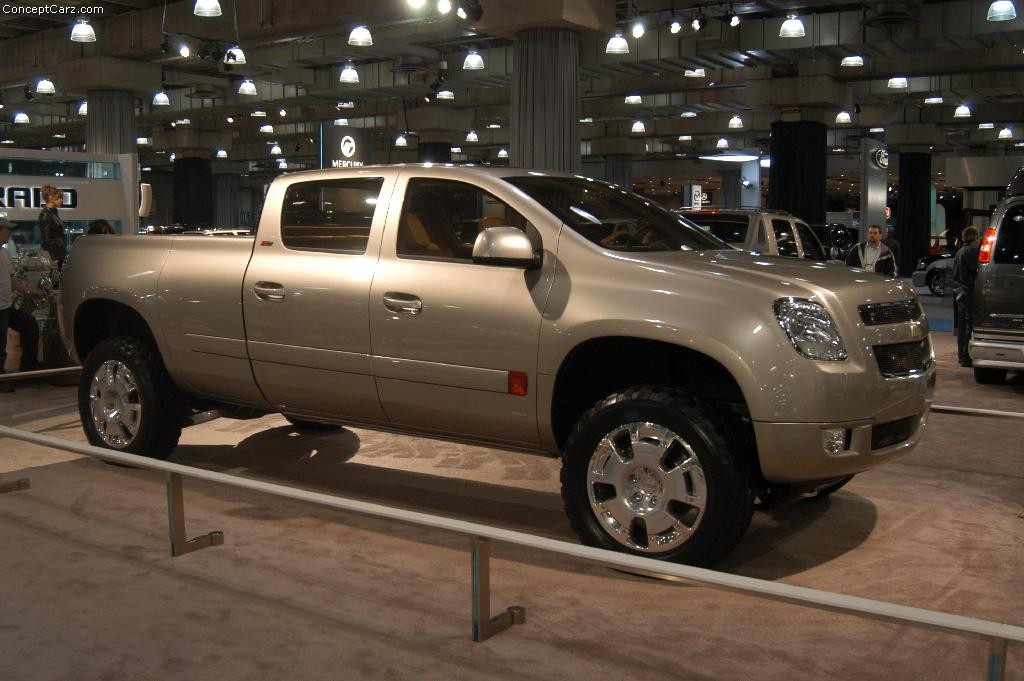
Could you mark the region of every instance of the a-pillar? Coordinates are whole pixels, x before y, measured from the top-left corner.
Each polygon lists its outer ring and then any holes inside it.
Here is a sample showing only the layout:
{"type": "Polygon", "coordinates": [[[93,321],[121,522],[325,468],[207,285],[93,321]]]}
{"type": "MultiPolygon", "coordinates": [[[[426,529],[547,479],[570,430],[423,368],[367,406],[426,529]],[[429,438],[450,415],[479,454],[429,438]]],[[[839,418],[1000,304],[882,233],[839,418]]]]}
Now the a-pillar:
{"type": "MultiPolygon", "coordinates": [[[[867,228],[875,223],[883,228],[883,238],[885,238],[886,210],[888,195],[888,155],[886,145],[877,139],[866,137],[861,140],[861,197],[860,201],[861,223],[861,240],[866,239],[867,228]]],[[[904,271],[901,266],[900,271],[904,271]]]]}
{"type": "Polygon", "coordinates": [[[769,192],[767,204],[769,208],[784,210],[810,223],[825,223],[827,167],[827,127],[822,123],[811,121],[773,122],[770,149],[771,165],[769,177],[769,192]]]}
{"type": "Polygon", "coordinates": [[[899,197],[897,209],[897,237],[901,246],[901,261],[899,265],[899,272],[906,275],[911,273],[918,259],[928,254],[933,206],[931,175],[931,157],[929,153],[912,152],[899,154],[899,197]]]}
{"type": "Polygon", "coordinates": [[[579,173],[580,167],[577,104],[580,41],[576,31],[557,28],[532,28],[516,32],[514,36],[511,107],[511,136],[510,165],[516,167],[535,168],[579,173]]]}
{"type": "Polygon", "coordinates": [[[135,119],[135,103],[133,93],[116,90],[92,90],[87,93],[88,114],[86,120],[86,151],[90,153],[118,154],[137,153],[135,119]]]}
{"type": "Polygon", "coordinates": [[[180,149],[175,151],[174,170],[174,203],[173,218],[175,223],[190,228],[204,228],[214,226],[214,215],[213,186],[210,153],[197,149],[180,149]]]}
{"type": "Polygon", "coordinates": [[[631,191],[632,189],[632,165],[633,155],[629,154],[623,154],[613,153],[604,155],[604,179],[608,182],[619,185],[631,191]]]}

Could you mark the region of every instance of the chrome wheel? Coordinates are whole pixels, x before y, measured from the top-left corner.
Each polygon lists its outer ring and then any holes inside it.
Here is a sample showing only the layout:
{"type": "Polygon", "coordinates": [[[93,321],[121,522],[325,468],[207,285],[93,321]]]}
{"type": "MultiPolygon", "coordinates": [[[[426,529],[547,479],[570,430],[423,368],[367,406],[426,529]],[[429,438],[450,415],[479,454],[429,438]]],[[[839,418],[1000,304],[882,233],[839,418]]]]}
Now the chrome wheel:
{"type": "Polygon", "coordinates": [[[142,405],[138,382],[132,371],[122,362],[115,360],[107,360],[98,367],[91,380],[89,391],[89,404],[92,421],[96,432],[108,447],[119,449],[124,449],[132,443],[138,434],[141,425],[142,405]]]}
{"type": "Polygon", "coordinates": [[[707,503],[707,486],[702,466],[692,447],[673,431],[649,422],[634,422],[617,427],[602,438],[590,458],[587,470],[587,486],[591,509],[606,532],[620,544],[636,551],[658,553],[674,549],[688,541],[703,519],[707,503]]]}

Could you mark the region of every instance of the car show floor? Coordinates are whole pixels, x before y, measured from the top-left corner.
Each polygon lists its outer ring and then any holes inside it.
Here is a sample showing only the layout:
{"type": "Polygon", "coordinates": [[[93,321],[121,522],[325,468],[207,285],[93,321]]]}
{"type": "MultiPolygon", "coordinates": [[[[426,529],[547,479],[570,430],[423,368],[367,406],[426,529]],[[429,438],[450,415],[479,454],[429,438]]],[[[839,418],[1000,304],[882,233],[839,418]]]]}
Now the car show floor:
{"type": "MultiPolygon", "coordinates": [[[[629,574],[559,556],[495,542],[491,568],[492,610],[525,605],[526,621],[481,644],[471,641],[469,538],[199,481],[185,480],[185,511],[190,535],[222,529],[225,544],[177,558],[169,556],[164,475],[125,467],[0,437],[0,482],[29,477],[31,489],[0,495],[0,678],[9,681],[156,679],[610,679],[984,679],[986,642],[767,601],[730,592],[629,574]]],[[[1024,421],[933,412],[920,446],[901,460],[859,476],[828,500],[798,500],[758,514],[740,547],[717,568],[730,573],[1024,626],[1024,421]]],[[[557,460],[355,428],[325,433],[299,433],[278,415],[246,421],[218,420],[186,429],[171,462],[576,542],[561,507],[557,460]]],[[[0,424],[84,443],[72,388],[36,383],[0,397],[0,424]]],[[[957,367],[952,333],[935,332],[933,338],[939,369],[935,404],[1022,412],[1024,376],[1016,374],[1003,386],[977,386],[969,369],[957,367]]],[[[1011,645],[1006,679],[1024,680],[1024,646],[1011,645]]]]}

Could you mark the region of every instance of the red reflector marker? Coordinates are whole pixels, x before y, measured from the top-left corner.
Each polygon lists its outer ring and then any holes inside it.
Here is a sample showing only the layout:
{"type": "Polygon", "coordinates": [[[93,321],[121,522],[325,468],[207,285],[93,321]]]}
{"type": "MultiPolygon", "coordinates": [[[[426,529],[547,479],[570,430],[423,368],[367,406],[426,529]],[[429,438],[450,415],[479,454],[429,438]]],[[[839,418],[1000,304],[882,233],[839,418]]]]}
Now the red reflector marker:
{"type": "Polygon", "coordinates": [[[526,372],[520,372],[510,371],[508,374],[508,393],[519,396],[523,396],[527,395],[528,389],[528,376],[526,372]]]}

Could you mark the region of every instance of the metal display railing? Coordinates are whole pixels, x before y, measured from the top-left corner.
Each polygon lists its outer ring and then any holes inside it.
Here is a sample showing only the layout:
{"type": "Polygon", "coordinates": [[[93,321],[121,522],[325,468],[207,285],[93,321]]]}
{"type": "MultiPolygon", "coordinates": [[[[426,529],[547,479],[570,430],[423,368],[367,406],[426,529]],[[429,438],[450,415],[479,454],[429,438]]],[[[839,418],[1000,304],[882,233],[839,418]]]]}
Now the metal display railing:
{"type": "MultiPolygon", "coordinates": [[[[472,593],[472,633],[474,641],[482,641],[514,624],[525,624],[525,609],[514,605],[495,617],[490,616],[490,541],[497,541],[545,551],[625,570],[657,575],[665,575],[699,585],[812,608],[987,641],[989,646],[984,668],[986,681],[1001,681],[1005,678],[1008,643],[1024,643],[1024,627],[1017,626],[740,576],[605,550],[495,527],[300,489],[263,481],[239,477],[77,443],[0,425],[0,435],[56,449],[113,462],[166,473],[171,553],[176,556],[223,543],[223,534],[215,531],[189,540],[185,532],[182,479],[186,477],[226,485],[351,512],[463,534],[471,537],[472,593]]],[[[0,493],[30,489],[29,480],[21,479],[0,488],[0,493]]]]}

